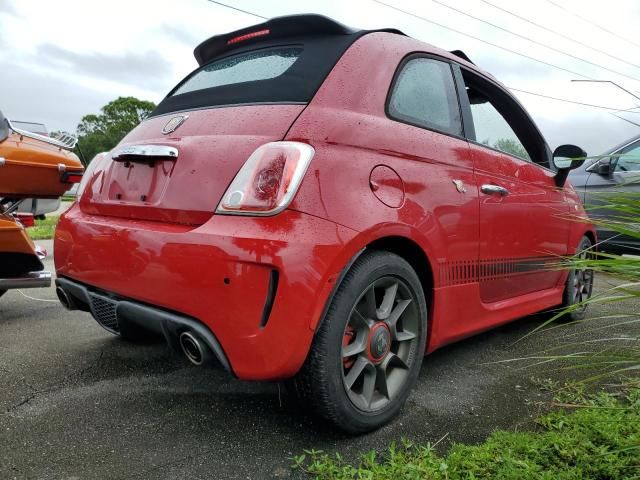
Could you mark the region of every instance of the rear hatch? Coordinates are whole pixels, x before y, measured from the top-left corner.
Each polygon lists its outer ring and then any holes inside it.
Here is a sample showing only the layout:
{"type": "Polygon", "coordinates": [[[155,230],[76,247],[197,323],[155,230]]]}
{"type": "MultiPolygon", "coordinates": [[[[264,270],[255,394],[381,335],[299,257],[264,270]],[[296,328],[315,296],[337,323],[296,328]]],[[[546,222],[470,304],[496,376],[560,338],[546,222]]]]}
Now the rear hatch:
{"type": "Polygon", "coordinates": [[[325,17],[313,14],[278,18],[250,28],[211,38],[196,48],[195,56],[201,66],[176,86],[151,115],[136,128],[112,151],[108,153],[85,174],[85,186],[80,203],[82,210],[92,214],[196,225],[204,223],[211,217],[228,186],[252,152],[265,143],[281,140],[320,86],[335,64],[359,34],[325,17]]]}

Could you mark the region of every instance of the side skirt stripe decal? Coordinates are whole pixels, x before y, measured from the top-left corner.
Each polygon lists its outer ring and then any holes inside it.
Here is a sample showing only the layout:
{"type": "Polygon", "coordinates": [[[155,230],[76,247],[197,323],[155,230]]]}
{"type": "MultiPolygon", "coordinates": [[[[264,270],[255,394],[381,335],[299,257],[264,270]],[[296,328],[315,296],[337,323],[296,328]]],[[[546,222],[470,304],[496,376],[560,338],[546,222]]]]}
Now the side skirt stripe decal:
{"type": "Polygon", "coordinates": [[[538,257],[530,257],[514,259],[494,259],[478,261],[470,260],[465,260],[440,263],[440,285],[447,286],[501,279],[533,272],[546,270],[557,269],[561,261],[560,257],[548,256],[542,256],[538,257]]]}

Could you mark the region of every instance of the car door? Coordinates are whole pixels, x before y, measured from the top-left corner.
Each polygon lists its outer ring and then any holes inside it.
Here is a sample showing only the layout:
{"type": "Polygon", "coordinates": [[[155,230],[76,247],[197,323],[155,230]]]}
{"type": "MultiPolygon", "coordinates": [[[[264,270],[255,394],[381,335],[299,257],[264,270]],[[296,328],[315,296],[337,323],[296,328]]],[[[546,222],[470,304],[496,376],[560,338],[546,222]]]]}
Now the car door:
{"type": "Polygon", "coordinates": [[[465,69],[461,69],[468,105],[467,113],[473,122],[473,136],[469,137],[479,195],[479,271],[480,295],[483,303],[492,303],[555,287],[560,282],[561,271],[549,267],[568,251],[569,223],[566,217],[569,211],[563,191],[554,185],[554,172],[549,169],[550,152],[542,136],[522,107],[496,84],[465,69]]]}
{"type": "MultiPolygon", "coordinates": [[[[613,220],[618,213],[602,207],[608,203],[608,198],[617,194],[640,194],[640,139],[616,151],[609,157],[602,159],[587,170],[591,171],[585,186],[585,205],[594,219],[613,220]],[[609,165],[609,168],[600,168],[600,165],[609,165]]],[[[607,242],[611,247],[628,243],[629,239],[605,228],[599,226],[598,231],[599,240],[607,242]]]]}

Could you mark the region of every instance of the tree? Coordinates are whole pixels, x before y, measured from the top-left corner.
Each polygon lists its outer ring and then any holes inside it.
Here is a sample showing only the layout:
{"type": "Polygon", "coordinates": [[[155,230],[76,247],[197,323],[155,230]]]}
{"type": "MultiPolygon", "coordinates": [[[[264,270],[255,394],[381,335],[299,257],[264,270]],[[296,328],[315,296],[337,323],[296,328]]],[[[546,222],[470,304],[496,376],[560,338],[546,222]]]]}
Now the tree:
{"type": "Polygon", "coordinates": [[[105,151],[109,151],[119,143],[125,135],[135,127],[155,109],[156,105],[152,102],[140,100],[134,97],[120,97],[101,108],[101,113],[85,115],[77,127],[78,145],[87,161],[91,161],[96,154],[105,151]]]}
{"type": "Polygon", "coordinates": [[[520,143],[513,139],[506,138],[502,138],[495,142],[494,147],[496,149],[513,155],[524,159],[528,159],[530,158],[527,152],[524,148],[520,143]]]}
{"type": "Polygon", "coordinates": [[[489,139],[484,139],[481,143],[497,150],[519,157],[525,159],[530,159],[529,155],[522,145],[514,139],[507,138],[503,138],[498,140],[491,146],[489,139]]]}

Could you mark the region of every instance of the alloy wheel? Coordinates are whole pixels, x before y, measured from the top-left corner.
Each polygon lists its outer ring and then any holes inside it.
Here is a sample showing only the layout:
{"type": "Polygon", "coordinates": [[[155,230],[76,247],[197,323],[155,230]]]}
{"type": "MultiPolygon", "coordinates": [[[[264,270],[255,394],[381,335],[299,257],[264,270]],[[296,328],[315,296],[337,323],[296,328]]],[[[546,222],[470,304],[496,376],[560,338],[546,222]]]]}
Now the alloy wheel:
{"type": "MultiPolygon", "coordinates": [[[[594,273],[592,269],[585,268],[581,269],[575,269],[573,273],[573,293],[572,297],[574,305],[579,304],[587,300],[591,297],[594,279],[594,273]]],[[[584,249],[579,255],[579,259],[584,260],[588,258],[588,252],[584,249]]],[[[588,305],[582,305],[580,309],[585,310],[588,305]]]]}
{"type": "Polygon", "coordinates": [[[411,364],[416,354],[415,350],[418,343],[419,321],[419,310],[411,290],[405,282],[395,277],[382,277],[369,285],[359,297],[352,309],[344,332],[342,349],[343,375],[343,384],[350,400],[357,408],[366,412],[378,411],[386,406],[400,391],[408,379],[411,364]]]}

